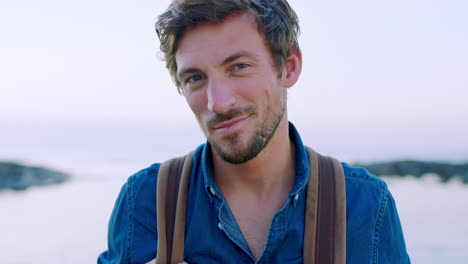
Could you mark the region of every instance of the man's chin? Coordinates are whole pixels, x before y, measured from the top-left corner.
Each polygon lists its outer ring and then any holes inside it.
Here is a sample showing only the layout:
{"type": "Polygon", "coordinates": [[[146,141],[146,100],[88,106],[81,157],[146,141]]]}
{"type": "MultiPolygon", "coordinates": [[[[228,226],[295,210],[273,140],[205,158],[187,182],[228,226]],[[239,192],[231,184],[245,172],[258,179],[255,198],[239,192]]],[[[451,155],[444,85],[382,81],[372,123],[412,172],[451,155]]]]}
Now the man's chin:
{"type": "Polygon", "coordinates": [[[250,160],[256,156],[248,155],[244,155],[237,153],[229,153],[221,151],[217,151],[215,150],[216,155],[217,155],[224,161],[228,163],[236,165],[238,164],[242,164],[249,161],[250,160]]]}
{"type": "Polygon", "coordinates": [[[241,164],[246,162],[256,157],[260,152],[263,148],[262,144],[243,144],[239,142],[233,142],[227,143],[223,141],[221,142],[214,142],[210,141],[212,148],[217,156],[218,156],[224,161],[233,164],[241,164]]]}

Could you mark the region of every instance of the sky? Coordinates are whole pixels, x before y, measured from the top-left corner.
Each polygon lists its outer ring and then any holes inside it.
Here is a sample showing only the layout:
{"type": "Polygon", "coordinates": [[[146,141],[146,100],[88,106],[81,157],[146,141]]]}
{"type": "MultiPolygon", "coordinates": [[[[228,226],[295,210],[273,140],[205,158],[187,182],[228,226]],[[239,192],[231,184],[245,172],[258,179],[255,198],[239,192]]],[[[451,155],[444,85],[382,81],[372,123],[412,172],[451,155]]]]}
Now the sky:
{"type": "MultiPolygon", "coordinates": [[[[365,145],[371,153],[383,148],[393,149],[403,156],[451,157],[468,160],[468,48],[468,1],[461,0],[323,1],[291,0],[291,4],[298,14],[301,27],[300,45],[303,53],[303,71],[299,82],[289,90],[288,117],[304,132],[307,141],[333,152],[345,143],[350,149],[365,145]],[[444,154],[430,156],[426,152],[439,152],[444,154]],[[416,151],[401,152],[402,148],[416,151]]],[[[115,120],[122,122],[146,121],[156,125],[170,127],[182,124],[194,128],[196,122],[183,97],[179,95],[171,81],[158,52],[159,44],[154,29],[156,18],[169,4],[169,0],[149,1],[74,0],[70,1],[47,0],[41,1],[22,0],[1,2],[0,10],[0,122],[37,124],[43,122],[90,122],[115,120]]],[[[16,137],[11,131],[5,129],[0,135],[16,137]]]]}

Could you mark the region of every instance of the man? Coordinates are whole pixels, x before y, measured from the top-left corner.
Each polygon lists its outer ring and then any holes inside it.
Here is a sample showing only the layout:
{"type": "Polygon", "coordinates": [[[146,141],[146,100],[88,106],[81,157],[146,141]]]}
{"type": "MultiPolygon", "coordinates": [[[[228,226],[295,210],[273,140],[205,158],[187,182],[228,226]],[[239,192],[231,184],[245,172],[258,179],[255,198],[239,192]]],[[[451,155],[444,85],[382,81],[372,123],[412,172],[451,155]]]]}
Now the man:
{"type": "MultiPolygon", "coordinates": [[[[167,11],[159,17],[156,27],[168,69],[181,94],[183,94],[207,138],[207,143],[200,146],[194,153],[187,195],[184,260],[188,263],[303,263],[303,256],[306,201],[310,167],[307,152],[294,126],[287,120],[287,89],[293,86],[301,75],[302,57],[297,40],[299,27],[296,15],[285,0],[179,0],[172,3],[167,11]]],[[[346,263],[409,263],[402,232],[394,201],[384,182],[370,175],[363,169],[352,168],[343,163],[346,187],[346,263]]],[[[98,263],[147,263],[156,257],[157,233],[155,196],[159,164],[155,164],[129,178],[118,197],[109,225],[108,250],[99,256],[98,263]]]]}

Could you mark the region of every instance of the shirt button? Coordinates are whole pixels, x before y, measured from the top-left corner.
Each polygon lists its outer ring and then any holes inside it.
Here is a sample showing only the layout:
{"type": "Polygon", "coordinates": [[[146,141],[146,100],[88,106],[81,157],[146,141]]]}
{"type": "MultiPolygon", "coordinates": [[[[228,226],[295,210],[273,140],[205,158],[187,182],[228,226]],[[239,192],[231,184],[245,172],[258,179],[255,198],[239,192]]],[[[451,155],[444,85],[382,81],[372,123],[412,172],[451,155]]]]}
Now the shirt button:
{"type": "Polygon", "coordinates": [[[210,185],[208,188],[210,193],[214,196],[216,195],[216,193],[212,187],[210,185]]]}
{"type": "Polygon", "coordinates": [[[295,194],[294,199],[295,200],[297,201],[299,198],[299,194],[295,194]]]}
{"type": "Polygon", "coordinates": [[[223,226],[221,222],[218,223],[218,228],[222,230],[223,230],[223,226]]]}

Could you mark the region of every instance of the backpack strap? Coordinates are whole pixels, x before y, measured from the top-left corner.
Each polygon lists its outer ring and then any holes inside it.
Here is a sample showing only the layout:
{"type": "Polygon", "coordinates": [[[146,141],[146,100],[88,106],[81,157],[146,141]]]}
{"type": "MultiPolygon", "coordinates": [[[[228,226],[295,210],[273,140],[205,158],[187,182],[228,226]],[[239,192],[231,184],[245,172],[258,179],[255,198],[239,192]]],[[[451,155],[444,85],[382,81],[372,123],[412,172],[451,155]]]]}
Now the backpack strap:
{"type": "MultiPolygon", "coordinates": [[[[306,147],[308,152],[310,171],[309,181],[307,187],[307,195],[305,217],[305,224],[303,258],[305,264],[346,264],[346,196],[344,172],[341,163],[332,158],[320,155],[310,148],[306,147]]],[[[185,219],[188,184],[194,151],[190,154],[164,162],[159,169],[157,185],[157,220],[158,240],[156,264],[177,264],[183,262],[185,229],[185,219]]],[[[147,263],[154,263],[153,260],[147,263]]]]}
{"type": "Polygon", "coordinates": [[[157,183],[157,195],[156,199],[157,207],[157,223],[158,239],[156,264],[175,264],[183,262],[185,229],[185,222],[187,195],[189,178],[190,176],[194,151],[191,153],[185,156],[169,160],[163,163],[159,169],[157,183]]]}
{"type": "Polygon", "coordinates": [[[310,175],[307,190],[307,195],[305,219],[304,248],[304,263],[309,264],[341,264],[346,262],[346,193],[343,167],[337,160],[317,154],[315,151],[307,147],[309,159],[310,171],[310,175]]]}

